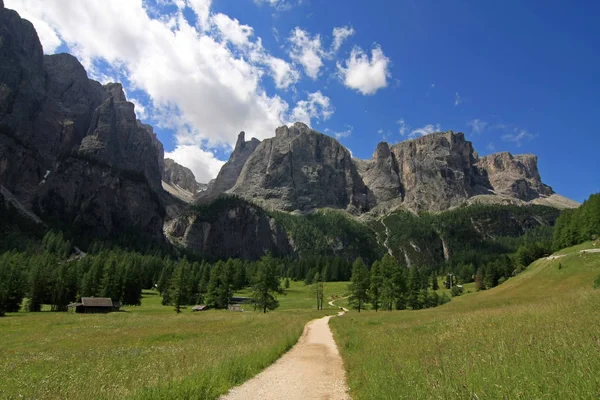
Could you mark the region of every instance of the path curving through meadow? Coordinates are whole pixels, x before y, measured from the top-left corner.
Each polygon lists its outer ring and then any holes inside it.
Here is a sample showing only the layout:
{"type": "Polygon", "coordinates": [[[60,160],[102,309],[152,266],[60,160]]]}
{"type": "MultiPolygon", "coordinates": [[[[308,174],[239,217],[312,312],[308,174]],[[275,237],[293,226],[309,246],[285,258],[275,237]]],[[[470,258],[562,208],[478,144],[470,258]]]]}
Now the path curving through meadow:
{"type": "MultiPolygon", "coordinates": [[[[306,324],[302,335],[296,345],[273,364],[256,376],[243,384],[232,389],[220,400],[272,400],[276,399],[295,400],[313,399],[342,400],[349,400],[343,365],[338,349],[328,324],[332,316],[327,316],[319,319],[313,320],[306,324]]],[[[337,316],[342,316],[347,310],[342,307],[337,316]]],[[[335,308],[333,301],[328,303],[335,308]]]]}

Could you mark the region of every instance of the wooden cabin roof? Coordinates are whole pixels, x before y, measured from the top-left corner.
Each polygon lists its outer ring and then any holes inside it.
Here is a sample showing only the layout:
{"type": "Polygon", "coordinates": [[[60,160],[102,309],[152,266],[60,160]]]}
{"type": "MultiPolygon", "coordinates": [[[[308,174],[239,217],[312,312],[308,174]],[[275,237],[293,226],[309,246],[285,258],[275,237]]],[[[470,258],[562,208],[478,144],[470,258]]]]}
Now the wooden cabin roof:
{"type": "Polygon", "coordinates": [[[111,299],[110,298],[90,297],[82,297],[81,301],[83,306],[88,307],[113,307],[113,303],[111,299]]]}

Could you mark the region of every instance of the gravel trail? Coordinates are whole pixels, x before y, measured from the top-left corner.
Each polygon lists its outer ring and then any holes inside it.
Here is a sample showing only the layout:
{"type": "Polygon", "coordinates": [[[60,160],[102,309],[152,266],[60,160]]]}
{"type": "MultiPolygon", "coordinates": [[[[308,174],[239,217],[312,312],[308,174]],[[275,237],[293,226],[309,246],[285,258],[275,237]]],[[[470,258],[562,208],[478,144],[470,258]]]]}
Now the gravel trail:
{"type": "MultiPolygon", "coordinates": [[[[350,400],[347,389],[343,364],[331,331],[328,324],[331,316],[310,321],[305,327],[302,335],[296,345],[273,364],[256,376],[243,384],[230,390],[227,394],[221,397],[222,400],[269,400],[278,399],[293,400],[316,399],[341,400],[350,400]]],[[[343,309],[337,316],[343,315],[348,310],[343,309]]]]}

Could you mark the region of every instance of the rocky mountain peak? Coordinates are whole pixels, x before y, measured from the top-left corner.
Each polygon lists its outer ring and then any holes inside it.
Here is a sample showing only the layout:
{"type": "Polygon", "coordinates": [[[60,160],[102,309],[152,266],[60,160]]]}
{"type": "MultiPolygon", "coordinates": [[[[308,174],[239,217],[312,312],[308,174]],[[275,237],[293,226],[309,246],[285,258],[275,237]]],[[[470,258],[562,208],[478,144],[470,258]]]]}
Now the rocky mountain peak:
{"type": "Polygon", "coordinates": [[[540,195],[547,196],[554,194],[552,188],[542,183],[537,164],[537,156],[531,154],[513,155],[507,152],[500,152],[481,157],[478,162],[478,166],[486,171],[491,186],[496,193],[509,196],[528,201],[540,197],[540,195]]]}
{"type": "Polygon", "coordinates": [[[127,101],[126,98],[122,85],[119,83],[108,83],[104,85],[104,87],[114,101],[123,102],[127,101]]]}
{"type": "Polygon", "coordinates": [[[164,168],[162,176],[162,181],[169,184],[183,189],[193,195],[197,192],[199,186],[192,171],[188,168],[176,163],[173,159],[166,158],[164,161],[164,168]]]}
{"type": "Polygon", "coordinates": [[[243,168],[235,185],[229,192],[255,200],[270,208],[289,210],[306,210],[322,207],[349,208],[353,210],[365,210],[369,207],[367,190],[355,166],[347,149],[336,140],[313,130],[303,123],[296,123],[289,127],[285,126],[277,128],[275,137],[264,140],[249,157],[243,168]]]}

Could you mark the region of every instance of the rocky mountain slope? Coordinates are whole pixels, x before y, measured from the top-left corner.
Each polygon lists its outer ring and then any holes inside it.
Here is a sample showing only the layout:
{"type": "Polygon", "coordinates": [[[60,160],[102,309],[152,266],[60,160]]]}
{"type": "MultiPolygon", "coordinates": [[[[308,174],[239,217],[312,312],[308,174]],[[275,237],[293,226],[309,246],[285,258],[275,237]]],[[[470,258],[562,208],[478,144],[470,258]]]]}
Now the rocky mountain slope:
{"type": "Polygon", "coordinates": [[[443,211],[463,204],[474,198],[490,203],[505,203],[507,197],[517,202],[538,202],[559,207],[577,206],[554,194],[553,190],[542,182],[537,167],[537,157],[530,155],[512,155],[508,153],[499,153],[480,158],[463,133],[439,132],[392,145],[383,142],[379,144],[370,160],[353,159],[347,149],[334,139],[313,130],[300,122],[290,127],[284,126],[277,129],[275,137],[259,142],[255,139],[246,143],[242,133],[229,161],[204,196],[199,196],[198,203],[207,202],[222,193],[235,194],[271,209],[307,211],[326,207],[349,210],[353,215],[373,211],[384,214],[399,206],[412,211],[443,211]]]}
{"type": "Polygon", "coordinates": [[[171,185],[177,186],[193,194],[197,192],[200,186],[196,181],[194,175],[190,169],[177,163],[173,160],[168,158],[164,160],[164,166],[162,174],[162,180],[171,185]]]}
{"type": "MultiPolygon", "coordinates": [[[[335,139],[317,132],[302,123],[279,127],[271,139],[247,141],[242,131],[228,162],[207,186],[198,184],[190,170],[164,158],[164,149],[151,127],[136,119],[134,105],[127,101],[120,83],[101,84],[91,79],[76,58],[67,54],[45,55],[33,25],[0,2],[0,185],[5,213],[15,210],[76,234],[104,238],[130,234],[148,241],[163,242],[165,232],[170,242],[211,259],[235,257],[255,259],[269,251],[282,256],[338,257],[376,259],[385,249],[397,255],[411,253],[416,239],[397,236],[410,227],[397,223],[396,232],[385,224],[369,226],[394,212],[443,211],[474,203],[521,205],[535,203],[567,208],[577,205],[559,196],[541,181],[535,156],[500,153],[480,158],[462,133],[440,132],[396,144],[380,143],[370,160],[357,160],[335,139]]],[[[539,217],[540,209],[524,208],[526,216],[513,209],[500,215],[507,221],[521,220],[510,234],[519,235],[535,225],[552,225],[552,218],[539,217]]],[[[432,238],[438,258],[446,240],[435,224],[424,228],[432,238]]],[[[500,233],[487,228],[478,233],[482,238],[500,233]]],[[[476,231],[481,224],[465,218],[476,231]]],[[[486,209],[484,216],[499,215],[486,209]]]]}
{"type": "Polygon", "coordinates": [[[162,240],[164,206],[162,201],[161,176],[162,146],[150,127],[137,122],[133,104],[127,101],[120,84],[103,85],[88,78],[85,70],[75,57],[67,54],[45,55],[33,25],[0,3],[0,142],[0,184],[10,191],[20,203],[43,218],[87,235],[102,236],[118,235],[126,231],[133,231],[156,240],[162,240]]]}

